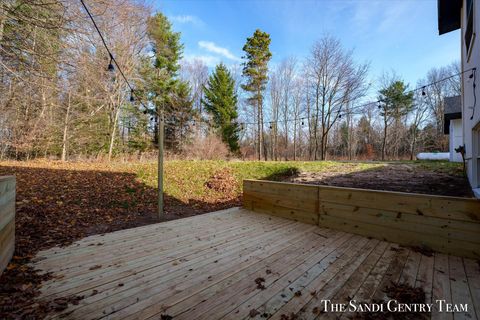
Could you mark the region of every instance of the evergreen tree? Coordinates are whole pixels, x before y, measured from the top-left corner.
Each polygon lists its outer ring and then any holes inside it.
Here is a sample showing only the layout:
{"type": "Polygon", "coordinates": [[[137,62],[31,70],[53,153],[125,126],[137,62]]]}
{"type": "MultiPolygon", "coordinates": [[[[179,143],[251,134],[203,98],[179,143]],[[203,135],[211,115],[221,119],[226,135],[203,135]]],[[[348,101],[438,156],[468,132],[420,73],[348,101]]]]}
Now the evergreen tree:
{"type": "MultiPolygon", "coordinates": [[[[381,111],[380,113],[384,121],[384,128],[382,146],[382,160],[385,160],[387,133],[388,127],[392,120],[395,122],[396,129],[398,131],[401,118],[407,115],[412,110],[414,97],[413,96],[413,92],[407,92],[408,88],[402,80],[395,80],[389,85],[379,91],[380,94],[379,98],[381,111]]],[[[394,147],[397,148],[396,144],[394,147]]]]}
{"type": "MultiPolygon", "coordinates": [[[[144,83],[139,90],[143,92],[144,97],[150,101],[157,114],[163,109],[166,121],[165,126],[166,134],[167,148],[179,149],[181,143],[186,137],[185,133],[188,131],[189,121],[194,117],[194,111],[192,107],[192,101],[190,97],[190,88],[187,82],[181,80],[178,75],[180,67],[179,60],[182,58],[183,46],[180,41],[180,33],[172,31],[172,25],[162,13],[158,13],[149,19],[147,26],[147,32],[151,42],[151,46],[154,57],[153,65],[148,58],[143,62],[143,67],[141,72],[144,83]]],[[[158,143],[158,120],[156,120],[154,141],[158,143]]]]}
{"type": "Polygon", "coordinates": [[[236,120],[238,116],[237,109],[237,96],[235,92],[235,82],[232,76],[223,63],[216,66],[214,73],[210,75],[207,84],[204,88],[204,94],[205,98],[202,101],[206,111],[212,115],[214,125],[224,142],[228,145],[231,152],[234,153],[238,153],[239,149],[239,138],[238,134],[239,130],[236,120]]]}
{"type": "Polygon", "coordinates": [[[263,91],[265,90],[268,79],[268,63],[272,55],[269,49],[269,47],[271,40],[269,34],[258,29],[254,33],[252,37],[248,38],[242,50],[246,53],[244,57],[247,61],[244,63],[243,70],[243,74],[247,79],[247,83],[241,86],[243,89],[251,94],[247,101],[255,108],[257,117],[257,152],[258,160],[262,158],[263,150],[263,91]]]}

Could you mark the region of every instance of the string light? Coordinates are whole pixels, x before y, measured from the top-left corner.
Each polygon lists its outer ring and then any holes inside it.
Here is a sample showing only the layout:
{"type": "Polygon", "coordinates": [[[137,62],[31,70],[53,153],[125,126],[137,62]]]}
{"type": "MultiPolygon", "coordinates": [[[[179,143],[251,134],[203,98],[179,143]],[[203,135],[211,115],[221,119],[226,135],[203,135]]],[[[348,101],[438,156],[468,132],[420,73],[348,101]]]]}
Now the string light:
{"type": "MultiPolygon", "coordinates": [[[[109,63],[107,67],[108,71],[114,71],[116,67],[129,88],[133,97],[133,98],[137,97],[137,99],[142,106],[146,109],[148,109],[134,91],[133,87],[128,80],[120,66],[114,57],[105,40],[97,24],[85,3],[84,0],[80,0],[81,3],[94,26],[94,27],[99,35],[102,42],[110,58],[109,63]]],[[[129,100],[132,101],[132,96],[129,100]]]]}
{"type": "MultiPolygon", "coordinates": [[[[471,68],[458,73],[425,85],[405,92],[405,94],[412,93],[417,91],[422,90],[422,96],[426,95],[425,90],[426,88],[445,81],[457,76],[459,76],[467,72],[473,71],[469,76],[469,78],[473,78],[477,75],[475,74],[476,68],[471,68]]],[[[349,114],[353,114],[355,110],[376,104],[379,110],[383,108],[381,103],[384,102],[381,98],[380,100],[370,102],[356,106],[355,106],[350,109],[351,113],[349,114]]],[[[273,122],[269,121],[264,121],[263,124],[269,124],[272,130],[272,123],[279,122],[288,122],[302,120],[302,127],[304,124],[304,119],[308,119],[308,117],[299,117],[301,118],[286,119],[273,122]]],[[[242,124],[249,125],[257,125],[259,122],[246,122],[242,124]]],[[[312,115],[312,121],[315,121],[315,115],[312,115]]],[[[476,95],[474,98],[474,107],[476,103],[476,95]]],[[[475,87],[475,78],[474,80],[474,89],[475,87]]],[[[339,114],[338,118],[341,118],[341,115],[339,114]]],[[[473,94],[475,95],[475,90],[473,94]]]]}
{"type": "MultiPolygon", "coordinates": [[[[88,8],[84,2],[84,0],[80,0],[80,1],[91,20],[105,47],[110,57],[110,61],[107,69],[111,71],[115,70],[114,65],[115,65],[125,81],[127,85],[130,89],[132,94],[130,101],[132,101],[133,96],[136,95],[133,88],[124,74],[119,65],[113,56],[108,46],[93,17],[88,8]]],[[[426,96],[425,88],[436,84],[450,79],[457,76],[461,75],[472,70],[472,74],[468,77],[472,79],[475,75],[476,68],[472,68],[467,70],[466,70],[450,76],[428,84],[418,88],[416,88],[404,93],[412,93],[419,90],[422,90],[422,96],[426,96]]],[[[358,109],[366,107],[371,105],[376,102],[370,102],[352,108],[351,111],[358,109]]],[[[284,119],[286,120],[276,122],[286,122],[300,120],[298,119],[284,119]]],[[[380,103],[383,101],[377,100],[378,108],[381,109],[382,107],[380,103]]],[[[148,109],[143,103],[142,101],[139,101],[142,106],[146,109],[148,109]]],[[[474,98],[474,108],[476,103],[476,95],[474,98]]],[[[247,124],[258,124],[256,123],[244,123],[247,124]]],[[[313,115],[311,119],[316,119],[313,115]]],[[[474,89],[475,87],[475,78],[474,80],[474,89]]],[[[264,124],[269,122],[263,122],[264,124]]],[[[475,89],[474,94],[475,96],[475,89]]],[[[473,119],[473,113],[472,116],[473,119]]]]}
{"type": "Polygon", "coordinates": [[[113,72],[115,68],[114,67],[113,62],[112,64],[113,60],[113,57],[111,56],[107,69],[107,71],[112,72],[113,72]]]}

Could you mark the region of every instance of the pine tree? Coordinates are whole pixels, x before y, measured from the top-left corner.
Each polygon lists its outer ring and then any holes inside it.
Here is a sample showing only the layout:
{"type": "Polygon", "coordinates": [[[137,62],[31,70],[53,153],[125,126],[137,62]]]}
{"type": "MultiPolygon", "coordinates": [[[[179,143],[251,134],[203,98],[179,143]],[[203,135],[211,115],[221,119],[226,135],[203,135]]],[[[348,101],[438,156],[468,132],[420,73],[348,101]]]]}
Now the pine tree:
{"type": "MultiPolygon", "coordinates": [[[[163,110],[166,119],[168,120],[165,125],[167,148],[179,149],[181,143],[186,137],[186,133],[189,127],[189,121],[194,117],[194,111],[192,107],[192,101],[190,97],[190,88],[187,82],[183,81],[179,78],[180,60],[182,58],[183,46],[180,41],[180,33],[172,31],[172,25],[162,13],[158,13],[149,19],[147,26],[147,32],[151,42],[152,51],[154,55],[154,60],[153,65],[149,60],[145,60],[141,72],[144,83],[139,91],[142,91],[145,98],[149,100],[154,107],[156,112],[163,110]]],[[[154,140],[157,144],[158,134],[158,123],[156,123],[154,140]]]]}
{"type": "Polygon", "coordinates": [[[212,116],[214,125],[222,139],[229,147],[230,151],[233,153],[238,153],[239,149],[239,138],[238,134],[239,130],[236,120],[238,116],[237,109],[237,96],[235,92],[235,82],[232,76],[224,64],[223,63],[216,66],[214,73],[210,75],[207,84],[204,88],[204,94],[205,98],[202,101],[206,111],[212,116]]]}
{"type": "Polygon", "coordinates": [[[252,37],[248,38],[242,50],[247,54],[243,57],[247,60],[244,64],[243,69],[243,74],[247,79],[247,83],[241,86],[244,90],[251,93],[251,95],[248,99],[248,102],[256,109],[257,117],[257,152],[258,160],[262,159],[263,149],[263,91],[265,90],[268,79],[268,63],[272,55],[269,49],[269,47],[271,40],[269,34],[258,29],[254,33],[252,37]]]}
{"type": "Polygon", "coordinates": [[[401,80],[394,81],[387,87],[379,91],[380,95],[379,98],[381,111],[380,113],[383,118],[384,128],[382,146],[382,160],[385,160],[386,150],[386,145],[388,125],[391,123],[391,119],[395,121],[397,131],[402,117],[406,116],[413,108],[413,92],[407,92],[408,86],[401,80]]]}

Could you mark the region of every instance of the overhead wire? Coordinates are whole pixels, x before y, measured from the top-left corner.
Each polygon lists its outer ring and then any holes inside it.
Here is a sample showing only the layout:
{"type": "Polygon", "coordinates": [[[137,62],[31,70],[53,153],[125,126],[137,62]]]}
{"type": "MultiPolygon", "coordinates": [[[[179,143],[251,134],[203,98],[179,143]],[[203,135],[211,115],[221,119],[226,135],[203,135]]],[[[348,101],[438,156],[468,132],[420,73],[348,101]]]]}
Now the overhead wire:
{"type": "MultiPolygon", "coordinates": [[[[120,65],[115,58],[107,43],[94,18],[84,0],[80,0],[82,5],[93,24],[93,25],[99,36],[109,56],[110,60],[107,68],[110,72],[114,70],[112,63],[113,62],[130,90],[130,101],[134,102],[135,98],[143,107],[145,112],[153,113],[157,115],[157,113],[149,108],[142,102],[141,97],[136,92],[134,88],[130,83],[120,65]]],[[[471,68],[441,79],[404,92],[406,94],[413,93],[422,89],[422,96],[426,96],[425,89],[429,87],[448,80],[461,75],[469,71],[473,71],[473,76],[476,77],[476,68],[471,68]]],[[[341,118],[343,114],[352,114],[356,111],[372,105],[377,104],[381,107],[382,99],[377,100],[351,107],[346,113],[341,111],[342,107],[341,105],[338,111],[331,111],[330,114],[337,113],[334,117],[341,118]]],[[[293,118],[258,122],[238,122],[237,124],[241,126],[251,125],[281,123],[296,121],[304,121],[310,119],[306,116],[302,117],[293,118]]],[[[474,80],[474,107],[476,103],[475,86],[475,77],[474,80]]],[[[188,122],[193,122],[194,126],[196,120],[185,121],[188,122]]],[[[472,117],[473,119],[473,114],[475,110],[473,110],[472,117]]]]}
{"type": "Polygon", "coordinates": [[[108,46],[106,41],[95,20],[93,16],[84,1],[85,0],[80,0],[81,3],[93,24],[109,56],[110,60],[108,65],[107,70],[114,71],[112,63],[113,62],[130,90],[130,102],[134,102],[135,97],[139,103],[145,108],[144,112],[156,113],[149,109],[142,101],[140,96],[136,92],[134,88],[130,83],[123,71],[120,65],[115,58],[112,52],[108,46]]]}

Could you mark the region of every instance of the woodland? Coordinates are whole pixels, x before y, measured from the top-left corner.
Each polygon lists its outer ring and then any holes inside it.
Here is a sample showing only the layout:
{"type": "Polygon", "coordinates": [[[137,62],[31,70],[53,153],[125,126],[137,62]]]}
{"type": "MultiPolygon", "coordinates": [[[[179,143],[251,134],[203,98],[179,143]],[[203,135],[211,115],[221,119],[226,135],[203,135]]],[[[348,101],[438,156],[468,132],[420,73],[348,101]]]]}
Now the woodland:
{"type": "Polygon", "coordinates": [[[406,83],[397,73],[402,70],[387,70],[376,81],[371,81],[368,61],[358,61],[349,45],[330,35],[324,35],[313,42],[309,53],[303,57],[278,57],[279,63],[272,63],[271,40],[268,30],[254,30],[244,43],[242,62],[238,64],[221,64],[209,69],[202,60],[184,60],[182,38],[164,13],[154,12],[145,2],[133,0],[90,0],[85,7],[78,1],[4,0],[0,7],[0,159],[27,160],[38,158],[66,160],[131,158],[141,159],[157,152],[159,122],[165,124],[165,147],[167,155],[172,158],[217,159],[290,160],[360,159],[364,160],[413,159],[418,152],[435,152],[448,150],[448,141],[443,132],[444,98],[460,94],[459,63],[435,67],[413,84],[406,83]],[[85,8],[91,12],[96,27],[89,18],[85,8]]]}

